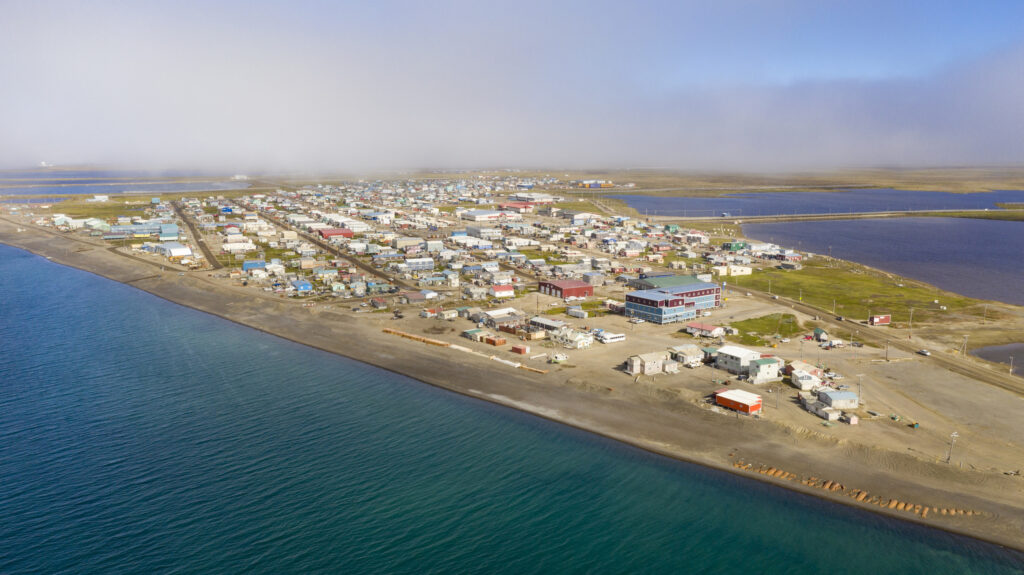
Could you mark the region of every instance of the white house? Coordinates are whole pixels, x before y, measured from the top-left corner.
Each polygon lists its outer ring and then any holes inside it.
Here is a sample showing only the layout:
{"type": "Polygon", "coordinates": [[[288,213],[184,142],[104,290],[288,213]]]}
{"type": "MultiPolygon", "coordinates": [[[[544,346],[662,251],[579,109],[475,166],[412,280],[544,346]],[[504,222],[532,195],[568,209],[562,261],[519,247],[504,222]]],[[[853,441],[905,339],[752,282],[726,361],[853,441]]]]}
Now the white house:
{"type": "Polygon", "coordinates": [[[563,327],[555,331],[550,333],[549,337],[552,341],[569,349],[583,349],[591,347],[594,341],[594,336],[589,333],[577,331],[569,327],[563,327]]]}
{"type": "Polygon", "coordinates": [[[631,375],[650,375],[659,374],[664,372],[665,363],[670,360],[670,354],[667,350],[636,355],[628,357],[626,368],[627,373],[631,375]]]}
{"type": "Polygon", "coordinates": [[[494,285],[489,288],[488,293],[490,296],[498,298],[511,298],[515,297],[515,288],[511,285],[494,285]]]}
{"type": "Polygon", "coordinates": [[[821,379],[812,374],[802,370],[793,370],[790,375],[792,384],[793,386],[802,391],[808,391],[817,388],[822,384],[821,379]]]}
{"type": "Polygon", "coordinates": [[[742,374],[747,373],[750,362],[761,357],[760,353],[737,346],[728,345],[720,348],[717,353],[716,363],[716,367],[730,372],[736,374],[742,374]]]}
{"type": "Polygon", "coordinates": [[[782,380],[780,370],[783,363],[779,358],[772,357],[754,359],[750,361],[747,372],[749,376],[750,383],[755,384],[759,384],[782,380]]]}

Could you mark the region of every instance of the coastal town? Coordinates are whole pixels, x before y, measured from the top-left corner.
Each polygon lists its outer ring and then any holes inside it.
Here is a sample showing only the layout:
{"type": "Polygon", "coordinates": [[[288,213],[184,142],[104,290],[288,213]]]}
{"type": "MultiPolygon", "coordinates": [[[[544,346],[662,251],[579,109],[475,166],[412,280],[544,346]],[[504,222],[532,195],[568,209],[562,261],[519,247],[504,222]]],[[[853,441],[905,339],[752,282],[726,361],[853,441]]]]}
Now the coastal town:
{"type": "MultiPolygon", "coordinates": [[[[657,406],[684,426],[699,413],[717,427],[741,420],[756,424],[742,435],[780,433],[807,436],[805,450],[825,439],[905,451],[899,455],[934,464],[981,469],[1007,479],[1020,477],[1014,456],[1021,443],[988,442],[970,430],[999,396],[974,373],[1000,384],[990,366],[961,362],[956,350],[913,335],[913,323],[893,320],[902,310],[879,306],[860,318],[806,304],[803,289],[785,292],[786,279],[814,269],[830,270],[839,264],[831,258],[742,237],[739,222],[728,217],[673,221],[614,211],[603,197],[586,196],[588,190],[620,186],[611,181],[491,176],[292,185],[249,192],[88,198],[75,213],[56,204],[6,204],[7,217],[36,229],[44,229],[155,268],[166,278],[194,278],[243,297],[252,310],[251,325],[270,323],[285,304],[324,328],[374,330],[375,354],[437,354],[444,363],[477,362],[497,380],[527,378],[542,386],[557,386],[604,401],[628,401],[657,406]],[[983,401],[966,406],[957,401],[966,388],[983,401]]],[[[744,449],[733,466],[797,482],[799,477],[744,449]]],[[[918,335],[929,317],[946,317],[955,302],[937,298],[918,308],[918,335]]],[[[994,423],[1007,438],[1021,432],[1011,420],[994,423]]],[[[917,504],[898,510],[927,518],[930,506],[917,504]]],[[[800,482],[822,488],[827,480],[801,476],[800,482]]],[[[883,508],[895,499],[873,496],[883,508]]]]}
{"type": "Polygon", "coordinates": [[[831,573],[1024,574],[1024,143],[1024,2],[957,3],[751,2],[82,2],[54,0],[5,4],[0,200],[0,575],[51,573],[558,573],[831,573]]]}
{"type": "MultiPolygon", "coordinates": [[[[254,194],[185,197],[171,201],[151,198],[142,215],[99,218],[56,213],[31,219],[35,224],[99,240],[121,253],[147,258],[179,273],[202,273],[263,298],[287,298],[315,311],[339,308],[393,333],[484,356],[508,366],[544,374],[582,367],[607,370],[585,385],[610,389],[645,382],[660,391],[703,402],[707,409],[757,418],[771,417],[809,426],[811,415],[827,426],[880,420],[888,427],[918,429],[929,414],[905,413],[881,394],[865,402],[863,386],[876,387],[893,361],[920,361],[931,353],[922,348],[914,358],[856,340],[892,328],[890,314],[844,320],[797,312],[770,293],[755,295],[743,287],[743,279],[766,270],[799,270],[808,254],[770,244],[731,237],[737,228],[729,220],[690,229],[684,225],[652,223],[645,218],[564,208],[567,193],[615,187],[612,181],[482,176],[452,180],[384,181],[319,184],[254,194]]],[[[99,204],[111,202],[106,195],[88,200],[99,204]]]]}

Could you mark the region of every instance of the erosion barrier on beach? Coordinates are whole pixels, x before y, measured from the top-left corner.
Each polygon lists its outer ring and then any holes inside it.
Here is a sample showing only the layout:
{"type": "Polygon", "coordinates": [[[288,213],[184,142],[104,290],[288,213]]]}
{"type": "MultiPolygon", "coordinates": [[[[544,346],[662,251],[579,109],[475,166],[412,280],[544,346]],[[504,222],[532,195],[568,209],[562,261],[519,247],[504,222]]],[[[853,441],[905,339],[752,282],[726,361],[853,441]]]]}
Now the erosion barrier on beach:
{"type": "Polygon", "coordinates": [[[836,481],[811,476],[801,477],[794,473],[763,464],[754,464],[740,460],[733,463],[734,468],[759,474],[771,478],[790,481],[798,480],[802,484],[808,487],[815,488],[849,497],[859,503],[875,505],[879,507],[891,510],[912,513],[923,519],[928,518],[930,512],[933,516],[966,516],[971,517],[984,515],[979,511],[955,508],[946,508],[917,504],[893,498],[870,494],[866,491],[858,489],[849,489],[844,485],[836,481]]]}
{"type": "Polygon", "coordinates": [[[382,331],[386,333],[409,339],[430,345],[433,345],[441,347],[450,347],[451,343],[415,335],[389,328],[384,328],[382,331]]]}
{"type": "Polygon", "coordinates": [[[547,374],[548,371],[528,366],[492,355],[483,354],[462,346],[454,345],[446,342],[412,334],[390,328],[383,328],[382,332],[434,346],[444,347],[458,351],[469,353],[495,361],[511,367],[541,374],[547,374]]]}

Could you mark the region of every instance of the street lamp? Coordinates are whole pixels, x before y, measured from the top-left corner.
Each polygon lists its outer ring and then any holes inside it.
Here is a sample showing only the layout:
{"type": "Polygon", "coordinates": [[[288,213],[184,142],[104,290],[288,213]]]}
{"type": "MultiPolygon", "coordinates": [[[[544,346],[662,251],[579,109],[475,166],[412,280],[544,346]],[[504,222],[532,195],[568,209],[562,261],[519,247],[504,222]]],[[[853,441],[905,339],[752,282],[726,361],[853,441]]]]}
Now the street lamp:
{"type": "Polygon", "coordinates": [[[948,465],[950,462],[951,456],[953,448],[955,444],[956,439],[959,437],[958,433],[955,431],[950,434],[950,445],[947,453],[946,462],[948,465]]]}

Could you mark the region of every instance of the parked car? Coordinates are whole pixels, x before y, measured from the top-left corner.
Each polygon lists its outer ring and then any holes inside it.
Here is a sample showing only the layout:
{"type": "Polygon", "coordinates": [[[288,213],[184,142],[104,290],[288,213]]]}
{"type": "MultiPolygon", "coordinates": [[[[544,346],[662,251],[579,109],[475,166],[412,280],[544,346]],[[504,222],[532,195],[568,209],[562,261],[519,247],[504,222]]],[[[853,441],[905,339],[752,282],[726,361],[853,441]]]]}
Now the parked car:
{"type": "Polygon", "coordinates": [[[923,350],[918,350],[916,353],[923,356],[930,356],[931,352],[925,349],[921,349],[923,350]]]}

